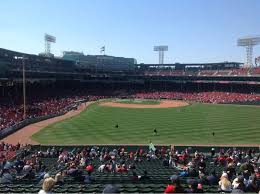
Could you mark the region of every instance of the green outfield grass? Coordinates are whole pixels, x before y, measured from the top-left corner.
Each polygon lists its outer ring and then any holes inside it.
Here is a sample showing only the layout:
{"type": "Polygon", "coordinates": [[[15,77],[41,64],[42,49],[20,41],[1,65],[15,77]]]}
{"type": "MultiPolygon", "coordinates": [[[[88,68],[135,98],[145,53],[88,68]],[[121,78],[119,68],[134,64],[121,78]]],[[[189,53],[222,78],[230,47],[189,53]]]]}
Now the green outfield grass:
{"type": "Polygon", "coordinates": [[[156,100],[149,100],[143,99],[145,100],[141,99],[143,100],[137,99],[117,99],[119,100],[114,101],[118,103],[129,104],[138,104],[149,105],[153,105],[160,104],[160,101],[156,100]]]}
{"type": "Polygon", "coordinates": [[[260,107],[252,106],[224,105],[202,104],[192,104],[188,106],[176,108],[150,109],[139,109],[117,108],[101,106],[95,103],[76,117],[48,126],[31,137],[38,142],[44,144],[123,144],[148,144],[151,139],[154,144],[248,144],[259,144],[260,140],[260,107]],[[159,133],[158,137],[152,134],[155,127],[159,133]],[[114,128],[117,123],[120,128],[114,128]],[[212,132],[216,132],[214,138],[212,132]]]}

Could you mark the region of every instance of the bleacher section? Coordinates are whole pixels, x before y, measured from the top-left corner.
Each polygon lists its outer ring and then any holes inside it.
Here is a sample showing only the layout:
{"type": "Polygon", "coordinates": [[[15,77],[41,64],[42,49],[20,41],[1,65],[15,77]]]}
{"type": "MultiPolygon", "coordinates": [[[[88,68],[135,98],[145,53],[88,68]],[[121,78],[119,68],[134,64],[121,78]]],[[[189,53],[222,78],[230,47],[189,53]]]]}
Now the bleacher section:
{"type": "MultiPolygon", "coordinates": [[[[126,172],[117,172],[113,173],[109,172],[98,172],[98,168],[101,164],[99,154],[95,157],[89,157],[87,163],[93,165],[94,169],[91,175],[94,179],[92,183],[85,183],[77,176],[65,175],[63,184],[56,184],[52,192],[55,193],[101,193],[107,184],[112,184],[118,188],[120,192],[129,193],[162,193],[167,185],[171,183],[170,178],[173,175],[180,175],[184,168],[168,166],[164,164],[164,160],[169,158],[169,156],[163,154],[163,151],[157,152],[156,157],[147,157],[146,153],[149,151],[148,146],[141,146],[144,150],[144,154],[139,156],[137,161],[133,158],[124,159],[125,161],[125,165],[135,164],[135,169],[131,169],[126,172]],[[148,179],[138,180],[132,179],[134,171],[139,176],[143,175],[146,170],[148,179]]],[[[41,188],[42,180],[37,177],[33,178],[24,178],[15,180],[12,184],[0,184],[0,193],[37,193],[41,188]]],[[[34,146],[28,152],[28,148],[19,153],[19,157],[25,156],[25,160],[31,160],[35,157],[35,153],[40,152],[44,155],[38,155],[37,157],[47,168],[50,175],[54,177],[56,173],[60,171],[58,165],[58,155],[46,155],[46,151],[47,147],[34,146]]],[[[205,175],[209,174],[214,168],[217,173],[219,177],[226,166],[216,162],[216,157],[211,157],[209,152],[212,148],[202,147],[193,148],[189,147],[188,149],[191,155],[188,160],[191,160],[191,157],[195,157],[194,154],[196,150],[203,152],[206,164],[205,175]]],[[[85,147],[76,148],[74,147],[51,147],[47,150],[54,149],[54,153],[59,150],[67,151],[74,154],[85,147]]],[[[200,182],[196,174],[196,176],[180,177],[180,181],[186,190],[189,188],[188,183],[191,180],[196,180],[200,182]]],[[[218,191],[218,185],[209,185],[205,183],[202,183],[204,192],[213,193],[218,191]]],[[[138,146],[125,146],[125,155],[129,154],[137,151],[138,146]]],[[[179,153],[184,153],[185,147],[175,147],[175,150],[179,150],[179,153]]],[[[84,167],[78,168],[83,172],[82,177],[88,174],[84,167]]],[[[122,163],[122,157],[117,156],[115,161],[119,164],[122,163]]],[[[109,147],[104,148],[114,152],[115,146],[109,147]]],[[[230,148],[220,149],[220,148],[215,151],[227,151],[232,149],[230,148]]],[[[170,150],[170,147],[157,147],[158,150],[166,149],[170,150]]],[[[258,149],[256,148],[243,148],[244,151],[251,149],[258,149]]],[[[239,166],[237,166],[235,171],[239,172],[239,166]]],[[[241,148],[231,148],[237,151],[241,148]]],[[[94,149],[103,150],[103,148],[101,147],[94,149]]],[[[198,173],[198,166],[194,168],[198,173]]],[[[120,146],[116,148],[119,150],[120,146]]],[[[64,172],[67,168],[65,166],[64,172]]]]}

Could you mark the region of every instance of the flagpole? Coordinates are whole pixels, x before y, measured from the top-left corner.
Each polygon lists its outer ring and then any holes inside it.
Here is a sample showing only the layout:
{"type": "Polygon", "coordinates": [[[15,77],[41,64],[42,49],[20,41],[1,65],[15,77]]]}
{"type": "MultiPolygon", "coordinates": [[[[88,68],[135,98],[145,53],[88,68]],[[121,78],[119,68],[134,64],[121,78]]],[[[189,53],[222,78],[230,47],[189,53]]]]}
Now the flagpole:
{"type": "Polygon", "coordinates": [[[105,46],[101,47],[101,48],[100,52],[104,54],[102,55],[105,55],[105,46]]]}

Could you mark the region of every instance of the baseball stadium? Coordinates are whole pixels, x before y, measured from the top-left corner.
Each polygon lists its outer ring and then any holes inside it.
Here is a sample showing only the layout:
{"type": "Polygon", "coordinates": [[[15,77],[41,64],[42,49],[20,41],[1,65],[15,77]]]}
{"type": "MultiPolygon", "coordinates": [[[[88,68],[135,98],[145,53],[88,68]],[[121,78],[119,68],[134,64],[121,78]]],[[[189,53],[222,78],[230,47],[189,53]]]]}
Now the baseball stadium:
{"type": "Polygon", "coordinates": [[[196,62],[192,63],[164,62],[168,46],[164,44],[153,47],[153,51],[159,54],[159,63],[142,63],[135,57],[107,55],[105,46],[101,47],[99,55],[92,55],[64,48],[62,55],[58,57],[51,52],[51,47],[56,41],[56,37],[49,34],[44,34],[45,51],[37,55],[28,52],[29,43],[19,50],[7,48],[0,48],[0,193],[37,193],[41,194],[62,193],[206,193],[260,193],[260,57],[253,56],[253,48],[260,44],[260,36],[248,36],[237,39],[236,46],[246,49],[246,61],[228,61],[196,62]]]}
{"type": "MultiPolygon", "coordinates": [[[[218,188],[218,175],[227,167],[243,174],[242,168],[257,168],[258,164],[260,113],[260,97],[259,92],[260,72],[258,67],[244,68],[242,63],[230,62],[199,64],[138,64],[135,59],[102,55],[90,56],[75,52],[64,52],[62,58],[35,55],[0,49],[1,77],[1,129],[0,133],[2,140],[1,148],[2,160],[9,172],[9,168],[16,168],[17,178],[10,182],[2,177],[1,192],[38,192],[42,180],[37,173],[41,172],[43,176],[55,176],[55,180],[60,179],[54,188],[54,192],[85,193],[102,192],[105,183],[121,192],[159,193],[164,191],[166,185],[175,182],[183,185],[180,190],[195,184],[202,185],[205,192],[216,192],[218,188]],[[251,157],[250,162],[245,164],[238,158],[251,157]],[[215,174],[208,173],[212,167],[216,170],[215,174]],[[23,168],[18,170],[20,162],[23,168]],[[236,167],[233,163],[241,164],[236,167]]],[[[166,189],[171,189],[169,185],[166,189]]]]}

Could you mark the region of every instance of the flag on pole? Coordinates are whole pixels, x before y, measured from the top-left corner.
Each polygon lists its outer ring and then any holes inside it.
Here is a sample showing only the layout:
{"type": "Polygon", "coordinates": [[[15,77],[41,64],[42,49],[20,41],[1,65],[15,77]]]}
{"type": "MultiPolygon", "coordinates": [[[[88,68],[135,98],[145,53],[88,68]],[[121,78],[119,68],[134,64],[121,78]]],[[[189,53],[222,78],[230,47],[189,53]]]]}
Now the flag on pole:
{"type": "Polygon", "coordinates": [[[105,46],[104,46],[100,48],[100,53],[105,53],[105,46]]]}

